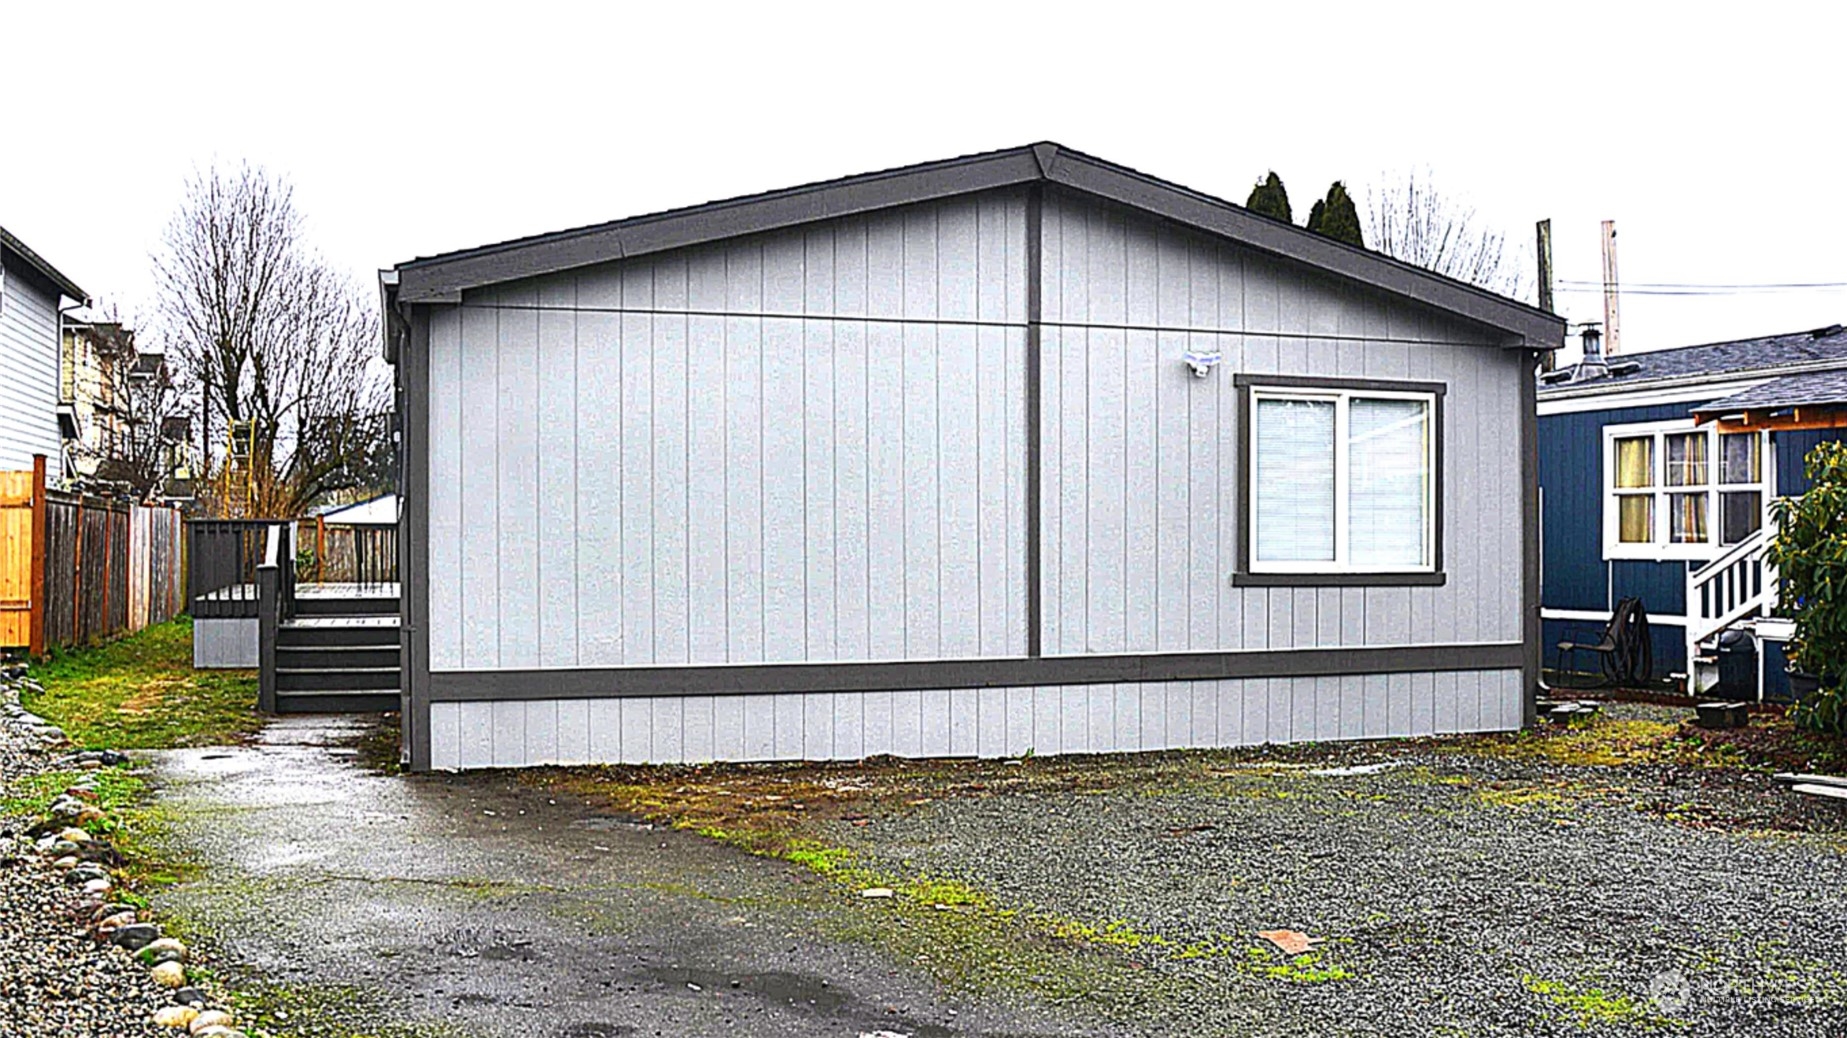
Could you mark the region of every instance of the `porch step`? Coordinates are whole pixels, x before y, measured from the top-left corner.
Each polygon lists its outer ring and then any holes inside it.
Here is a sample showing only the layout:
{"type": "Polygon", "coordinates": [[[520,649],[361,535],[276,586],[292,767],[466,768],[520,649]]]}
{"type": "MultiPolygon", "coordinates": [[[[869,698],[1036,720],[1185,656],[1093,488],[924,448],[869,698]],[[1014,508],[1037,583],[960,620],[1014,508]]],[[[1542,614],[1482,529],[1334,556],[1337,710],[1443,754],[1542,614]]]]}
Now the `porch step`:
{"type": "Polygon", "coordinates": [[[387,692],[367,689],[330,689],[304,692],[278,692],[276,699],[277,713],[369,713],[395,711],[400,708],[400,697],[396,691],[387,692]]]}
{"type": "Polygon", "coordinates": [[[344,668],[358,667],[396,669],[400,664],[399,647],[395,642],[370,643],[366,644],[304,645],[282,642],[277,647],[277,664],[279,669],[292,670],[311,670],[329,667],[344,668]]]}
{"type": "Polygon", "coordinates": [[[357,690],[396,690],[399,686],[399,668],[395,665],[386,667],[325,666],[310,668],[293,668],[278,666],[276,673],[278,695],[289,692],[357,690]]]}
{"type": "Polygon", "coordinates": [[[399,599],[395,597],[360,597],[304,596],[295,600],[295,616],[300,617],[348,617],[388,615],[396,617],[400,610],[399,599]]]}
{"type": "Polygon", "coordinates": [[[396,646],[399,642],[398,618],[394,616],[349,616],[301,617],[279,626],[278,648],[321,646],[396,646]]]}

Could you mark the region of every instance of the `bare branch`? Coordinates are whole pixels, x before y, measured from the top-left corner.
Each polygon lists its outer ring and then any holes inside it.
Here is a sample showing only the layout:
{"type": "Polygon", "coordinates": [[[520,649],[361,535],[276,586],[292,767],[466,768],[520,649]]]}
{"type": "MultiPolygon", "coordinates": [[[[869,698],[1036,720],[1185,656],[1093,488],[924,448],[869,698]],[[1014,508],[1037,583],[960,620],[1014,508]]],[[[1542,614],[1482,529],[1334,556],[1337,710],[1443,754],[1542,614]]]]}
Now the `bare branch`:
{"type": "Polygon", "coordinates": [[[1514,298],[1524,298],[1527,291],[1527,272],[1517,251],[1509,251],[1503,233],[1483,225],[1474,209],[1438,191],[1428,170],[1414,171],[1399,180],[1386,176],[1384,188],[1368,189],[1367,244],[1374,249],[1411,264],[1514,298]]]}
{"type": "Polygon", "coordinates": [[[373,349],[376,318],[371,295],[329,265],[304,244],[290,186],[259,169],[247,165],[231,171],[212,170],[193,177],[155,258],[161,336],[199,398],[200,440],[216,493],[215,510],[225,514],[293,516],[327,495],[344,489],[389,485],[389,380],[373,349]],[[249,456],[228,449],[233,428],[248,431],[249,456]]]}

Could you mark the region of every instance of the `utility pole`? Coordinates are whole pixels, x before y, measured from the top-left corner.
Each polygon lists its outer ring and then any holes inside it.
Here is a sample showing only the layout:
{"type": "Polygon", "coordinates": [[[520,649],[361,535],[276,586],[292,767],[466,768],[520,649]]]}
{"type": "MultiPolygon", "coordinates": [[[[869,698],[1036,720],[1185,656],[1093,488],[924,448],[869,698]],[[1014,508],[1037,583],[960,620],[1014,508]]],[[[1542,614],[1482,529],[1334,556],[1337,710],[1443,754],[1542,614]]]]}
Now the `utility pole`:
{"type": "Polygon", "coordinates": [[[1613,220],[1603,220],[1602,226],[1603,293],[1604,297],[1604,356],[1609,357],[1617,355],[1620,351],[1620,332],[1615,224],[1613,220]]]}
{"type": "MultiPolygon", "coordinates": [[[[1549,218],[1538,221],[1536,225],[1538,274],[1538,307],[1549,313],[1555,313],[1551,233],[1551,224],[1549,218]]],[[[1552,371],[1556,364],[1556,350],[1547,350],[1542,355],[1540,361],[1542,371],[1552,371]]]]}

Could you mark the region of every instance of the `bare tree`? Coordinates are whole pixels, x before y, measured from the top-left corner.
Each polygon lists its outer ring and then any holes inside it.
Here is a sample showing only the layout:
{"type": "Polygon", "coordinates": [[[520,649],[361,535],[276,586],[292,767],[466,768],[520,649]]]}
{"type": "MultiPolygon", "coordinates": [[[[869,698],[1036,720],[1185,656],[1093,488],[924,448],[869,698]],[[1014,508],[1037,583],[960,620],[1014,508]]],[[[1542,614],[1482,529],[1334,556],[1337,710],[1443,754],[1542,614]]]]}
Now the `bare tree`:
{"type": "Polygon", "coordinates": [[[1474,209],[1439,191],[1428,170],[1407,174],[1401,183],[1388,178],[1385,188],[1369,190],[1366,241],[1371,248],[1413,265],[1511,297],[1524,298],[1527,290],[1527,272],[1517,253],[1509,250],[1502,232],[1483,225],[1474,209]]]}
{"type": "Polygon", "coordinates": [[[389,380],[376,353],[376,314],[372,296],[328,264],[302,240],[301,223],[288,183],[247,165],[232,171],[211,170],[193,177],[155,257],[161,336],[200,402],[197,418],[210,508],[226,515],[294,516],[331,494],[368,485],[377,478],[379,457],[390,457],[389,380]]]}

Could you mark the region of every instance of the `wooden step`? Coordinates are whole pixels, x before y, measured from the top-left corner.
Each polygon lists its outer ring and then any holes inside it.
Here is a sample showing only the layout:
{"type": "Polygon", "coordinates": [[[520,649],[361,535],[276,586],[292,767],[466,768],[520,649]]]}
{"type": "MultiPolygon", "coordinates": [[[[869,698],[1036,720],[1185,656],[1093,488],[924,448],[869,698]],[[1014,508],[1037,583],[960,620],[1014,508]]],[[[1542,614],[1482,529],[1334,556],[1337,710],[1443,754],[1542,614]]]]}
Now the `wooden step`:
{"type": "Polygon", "coordinates": [[[400,661],[400,647],[394,643],[351,645],[305,645],[282,643],[277,646],[277,667],[291,670],[329,668],[398,668],[400,661]]]}
{"type": "Polygon", "coordinates": [[[341,690],[396,690],[399,686],[399,667],[348,667],[276,668],[277,693],[341,690]]]}
{"type": "Polygon", "coordinates": [[[277,692],[276,711],[280,713],[375,713],[399,710],[401,704],[398,693],[363,689],[331,689],[309,692],[277,692]]]}
{"type": "Polygon", "coordinates": [[[1847,777],[1831,776],[1801,773],[1778,773],[1772,777],[1775,782],[1786,785],[1817,785],[1847,788],[1847,777]]]}
{"type": "Polygon", "coordinates": [[[299,617],[310,616],[351,616],[398,615],[400,607],[398,598],[372,597],[339,598],[331,597],[302,597],[295,600],[295,615],[299,617]]]}

